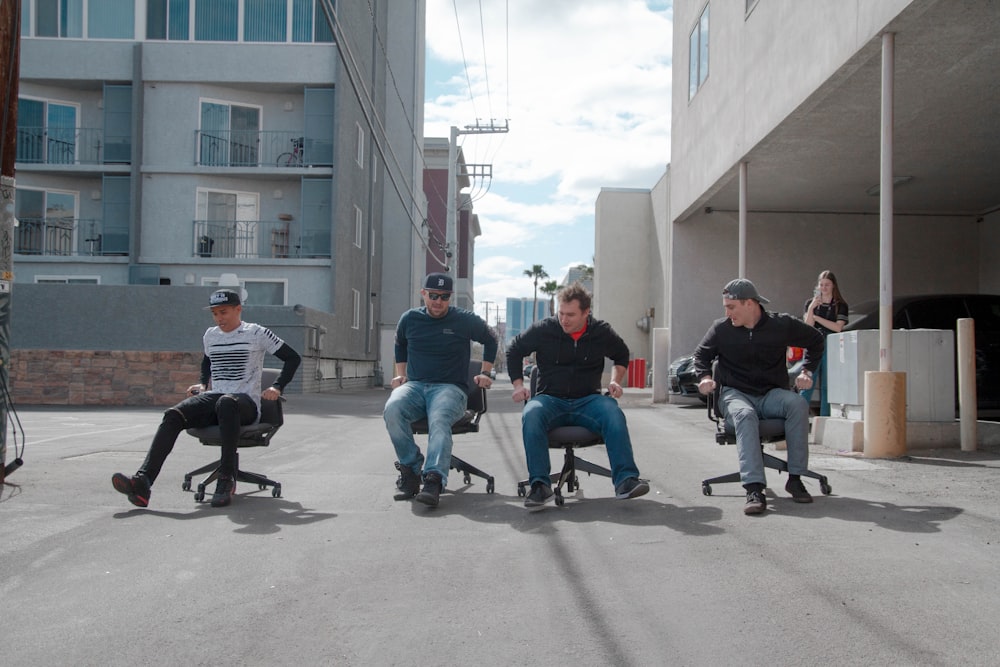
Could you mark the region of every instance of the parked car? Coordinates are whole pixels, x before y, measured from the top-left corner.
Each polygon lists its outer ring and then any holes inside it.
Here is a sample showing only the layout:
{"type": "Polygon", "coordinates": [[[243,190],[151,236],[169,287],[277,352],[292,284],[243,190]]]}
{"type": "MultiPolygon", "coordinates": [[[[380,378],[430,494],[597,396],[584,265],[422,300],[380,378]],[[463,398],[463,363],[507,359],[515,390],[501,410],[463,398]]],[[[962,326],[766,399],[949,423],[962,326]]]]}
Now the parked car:
{"type": "Polygon", "coordinates": [[[698,379],[695,377],[693,356],[688,355],[676,359],[671,363],[668,369],[668,381],[670,393],[697,397],[706,403],[707,399],[698,392],[697,385],[698,379]]]}
{"type": "MultiPolygon", "coordinates": [[[[956,330],[958,318],[974,318],[977,404],[981,419],[985,411],[1000,412],[1000,295],[978,294],[945,294],[898,297],[894,299],[892,325],[894,329],[933,329],[956,330]]],[[[871,329],[879,329],[879,301],[869,301],[852,308],[852,316],[844,331],[871,329]]]]}
{"type": "MultiPolygon", "coordinates": [[[[668,373],[669,393],[696,397],[706,402],[707,398],[699,393],[697,388],[698,380],[695,374],[693,356],[689,355],[675,359],[669,366],[668,373]]],[[[789,386],[793,385],[795,378],[799,373],[802,365],[803,352],[801,348],[788,347],[786,358],[789,376],[789,386]]],[[[818,406],[819,394],[818,390],[812,394],[812,403],[818,406]]]]}

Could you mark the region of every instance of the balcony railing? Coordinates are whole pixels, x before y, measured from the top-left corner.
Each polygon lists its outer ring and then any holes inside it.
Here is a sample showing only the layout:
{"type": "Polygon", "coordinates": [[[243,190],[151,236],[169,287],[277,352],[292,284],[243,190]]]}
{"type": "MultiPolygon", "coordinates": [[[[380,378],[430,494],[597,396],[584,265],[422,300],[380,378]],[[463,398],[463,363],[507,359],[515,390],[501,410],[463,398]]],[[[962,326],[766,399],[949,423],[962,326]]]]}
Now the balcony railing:
{"type": "Polygon", "coordinates": [[[314,233],[302,234],[293,223],[281,221],[239,221],[195,220],[193,227],[193,256],[206,258],[271,259],[314,257],[330,257],[330,241],[328,232],[324,237],[314,233]]]}
{"type": "Polygon", "coordinates": [[[195,164],[201,166],[230,167],[332,167],[332,144],[328,142],[319,142],[303,136],[302,131],[218,131],[196,130],[195,153],[195,164]]]}
{"type": "Polygon", "coordinates": [[[128,234],[117,230],[105,230],[101,220],[62,218],[20,218],[15,229],[14,253],[23,255],[62,256],[125,255],[129,252],[128,234]]]}
{"type": "Polygon", "coordinates": [[[131,141],[129,137],[105,138],[105,129],[99,128],[17,127],[16,162],[31,164],[52,164],[75,165],[100,164],[129,164],[131,160],[131,141]]]}

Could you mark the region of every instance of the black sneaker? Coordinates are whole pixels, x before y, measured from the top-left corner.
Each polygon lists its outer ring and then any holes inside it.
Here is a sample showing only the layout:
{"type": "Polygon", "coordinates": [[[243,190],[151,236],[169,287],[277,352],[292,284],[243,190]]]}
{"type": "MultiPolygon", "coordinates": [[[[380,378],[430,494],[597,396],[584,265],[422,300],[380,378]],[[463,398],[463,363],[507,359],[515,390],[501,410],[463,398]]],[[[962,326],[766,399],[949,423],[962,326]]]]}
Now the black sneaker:
{"type": "Polygon", "coordinates": [[[115,490],[126,495],[128,499],[132,504],[143,508],[147,507],[151,493],[151,485],[145,475],[140,473],[129,477],[121,473],[115,473],[112,478],[112,483],[115,490]]]}
{"type": "Polygon", "coordinates": [[[794,502],[799,503],[809,503],[813,502],[813,498],[806,489],[800,478],[796,476],[790,476],[785,486],[785,490],[791,495],[794,502]]]}
{"type": "Polygon", "coordinates": [[[649,486],[647,482],[636,477],[629,477],[616,487],[616,498],[621,499],[626,499],[635,498],[646,494],[649,490],[649,486]]]}
{"type": "Polygon", "coordinates": [[[765,512],[767,503],[763,490],[748,490],[746,497],[746,503],[744,507],[744,513],[748,515],[760,514],[765,512]]]}
{"type": "Polygon", "coordinates": [[[424,480],[423,489],[415,496],[415,500],[429,506],[437,506],[439,503],[439,497],[442,490],[442,478],[437,472],[431,472],[424,475],[424,480]]]}
{"type": "Polygon", "coordinates": [[[402,466],[398,461],[393,464],[400,473],[395,484],[398,491],[394,496],[394,500],[399,501],[412,499],[420,490],[420,475],[416,473],[408,466],[402,466]]]}
{"type": "Polygon", "coordinates": [[[216,488],[212,497],[211,502],[211,507],[223,507],[229,505],[235,490],[235,481],[231,478],[227,476],[219,476],[216,488]]]}
{"type": "Polygon", "coordinates": [[[538,511],[544,508],[546,504],[553,501],[554,495],[550,485],[545,484],[542,482],[535,482],[531,484],[531,489],[524,502],[524,506],[531,511],[538,511]]]}

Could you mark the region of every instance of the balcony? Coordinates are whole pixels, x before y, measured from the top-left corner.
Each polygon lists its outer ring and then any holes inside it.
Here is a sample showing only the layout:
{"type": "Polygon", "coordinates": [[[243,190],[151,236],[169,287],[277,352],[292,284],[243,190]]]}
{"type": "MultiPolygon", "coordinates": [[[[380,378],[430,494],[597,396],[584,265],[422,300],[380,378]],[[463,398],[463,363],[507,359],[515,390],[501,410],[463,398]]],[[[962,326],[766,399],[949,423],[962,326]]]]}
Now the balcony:
{"type": "Polygon", "coordinates": [[[16,162],[27,164],[78,165],[131,164],[131,141],[129,137],[105,137],[105,129],[99,128],[17,127],[16,162]]]}
{"type": "Polygon", "coordinates": [[[252,259],[322,258],[329,258],[331,254],[329,232],[323,236],[315,233],[303,234],[288,221],[221,221],[195,220],[193,227],[193,256],[205,258],[252,259]]]}
{"type": "Polygon", "coordinates": [[[303,167],[332,167],[332,144],[304,137],[302,131],[218,131],[196,130],[195,153],[195,164],[199,166],[224,167],[271,167],[280,168],[303,167]]]}
{"type": "Polygon", "coordinates": [[[22,255],[41,256],[80,256],[127,255],[129,251],[128,244],[128,235],[116,229],[105,230],[103,221],[67,218],[20,218],[15,229],[13,253],[22,255]]]}

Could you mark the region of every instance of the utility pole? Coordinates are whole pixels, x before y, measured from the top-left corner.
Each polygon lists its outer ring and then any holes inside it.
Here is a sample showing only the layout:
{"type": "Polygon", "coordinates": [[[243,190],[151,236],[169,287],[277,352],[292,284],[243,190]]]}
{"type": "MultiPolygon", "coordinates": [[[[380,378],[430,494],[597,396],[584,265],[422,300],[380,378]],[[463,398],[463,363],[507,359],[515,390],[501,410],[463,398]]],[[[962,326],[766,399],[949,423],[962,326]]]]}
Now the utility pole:
{"type": "MultiPolygon", "coordinates": [[[[0,484],[6,476],[7,422],[7,401],[9,382],[9,358],[11,289],[13,282],[13,269],[15,170],[17,135],[17,114],[19,71],[20,27],[20,2],[0,1],[0,68],[5,84],[5,97],[2,101],[2,126],[0,130],[0,223],[0,382],[3,394],[0,398],[0,484]]],[[[15,467],[16,459],[11,465],[11,472],[15,467]]]]}
{"type": "Polygon", "coordinates": [[[505,120],[503,125],[496,124],[492,118],[489,124],[480,124],[478,120],[475,125],[468,125],[462,130],[454,126],[450,127],[448,166],[446,233],[446,242],[445,253],[448,272],[454,273],[457,278],[457,271],[453,271],[452,259],[457,250],[457,140],[460,135],[473,134],[496,134],[509,132],[509,122],[505,120]]]}

